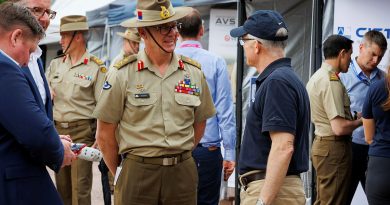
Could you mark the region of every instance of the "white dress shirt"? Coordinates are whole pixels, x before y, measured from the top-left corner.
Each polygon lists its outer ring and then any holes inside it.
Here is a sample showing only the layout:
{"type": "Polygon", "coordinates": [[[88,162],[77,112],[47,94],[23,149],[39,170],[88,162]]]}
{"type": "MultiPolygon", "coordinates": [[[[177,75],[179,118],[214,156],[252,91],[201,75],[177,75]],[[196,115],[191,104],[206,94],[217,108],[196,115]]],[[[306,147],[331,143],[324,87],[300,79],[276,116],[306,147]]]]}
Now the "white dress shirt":
{"type": "Polygon", "coordinates": [[[42,51],[39,46],[38,46],[34,52],[30,54],[30,59],[28,64],[28,68],[29,68],[32,75],[37,86],[43,102],[44,104],[45,106],[46,104],[46,93],[44,85],[44,82],[40,72],[38,62],[37,63],[38,57],[39,59],[42,54],[42,51]]]}

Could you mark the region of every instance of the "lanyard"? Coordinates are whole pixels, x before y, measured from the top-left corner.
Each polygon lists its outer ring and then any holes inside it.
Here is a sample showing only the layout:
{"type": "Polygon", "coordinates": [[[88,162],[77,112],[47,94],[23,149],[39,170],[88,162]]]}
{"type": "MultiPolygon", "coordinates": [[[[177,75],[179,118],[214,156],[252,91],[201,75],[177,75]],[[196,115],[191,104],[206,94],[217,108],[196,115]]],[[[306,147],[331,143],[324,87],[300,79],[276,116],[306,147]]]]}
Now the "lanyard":
{"type": "Polygon", "coordinates": [[[365,79],[362,78],[357,72],[355,67],[354,62],[350,63],[353,65],[351,66],[357,78],[366,85],[369,86],[371,84],[369,80],[365,79]]]}
{"type": "Polygon", "coordinates": [[[181,47],[179,48],[191,47],[200,48],[202,47],[198,44],[183,44],[179,46],[181,47]]]}

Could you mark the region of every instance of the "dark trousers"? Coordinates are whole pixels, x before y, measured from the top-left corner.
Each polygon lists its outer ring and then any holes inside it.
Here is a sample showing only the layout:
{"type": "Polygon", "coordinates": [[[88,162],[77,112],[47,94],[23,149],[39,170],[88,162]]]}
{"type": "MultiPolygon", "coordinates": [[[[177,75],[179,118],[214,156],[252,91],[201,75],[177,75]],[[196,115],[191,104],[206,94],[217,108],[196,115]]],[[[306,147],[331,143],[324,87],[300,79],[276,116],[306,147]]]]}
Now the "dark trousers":
{"type": "Polygon", "coordinates": [[[366,193],[368,201],[370,205],[389,205],[390,203],[390,171],[389,173],[390,167],[390,158],[380,157],[376,157],[370,156],[369,159],[367,171],[366,189],[366,193]]]}
{"type": "Polygon", "coordinates": [[[364,145],[358,144],[352,142],[352,164],[351,181],[348,198],[347,204],[351,204],[353,198],[357,187],[359,183],[359,181],[362,185],[363,190],[365,190],[366,179],[366,175],[368,160],[368,151],[369,147],[368,145],[364,145]]]}
{"type": "Polygon", "coordinates": [[[111,192],[109,178],[109,170],[107,166],[104,161],[105,160],[101,160],[98,166],[99,169],[101,173],[101,178],[103,195],[104,205],[111,205],[111,192]]]}
{"type": "Polygon", "coordinates": [[[198,176],[199,181],[198,182],[198,189],[197,205],[218,205],[219,201],[221,181],[222,165],[223,158],[222,157],[220,147],[213,150],[205,147],[198,146],[193,152],[193,157],[197,166],[198,176]]]}

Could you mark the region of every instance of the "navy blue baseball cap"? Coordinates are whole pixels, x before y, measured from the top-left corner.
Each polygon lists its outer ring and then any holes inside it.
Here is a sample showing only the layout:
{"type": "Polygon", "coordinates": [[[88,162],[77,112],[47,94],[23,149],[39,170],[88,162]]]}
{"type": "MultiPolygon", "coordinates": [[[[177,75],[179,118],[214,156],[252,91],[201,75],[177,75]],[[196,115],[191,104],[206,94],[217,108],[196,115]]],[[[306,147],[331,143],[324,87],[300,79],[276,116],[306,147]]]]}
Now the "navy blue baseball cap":
{"type": "Polygon", "coordinates": [[[245,22],[243,26],[233,29],[229,32],[232,37],[240,37],[249,34],[258,38],[267,40],[276,41],[282,41],[286,40],[289,36],[284,36],[280,37],[276,36],[277,31],[281,28],[288,29],[284,21],[282,16],[277,12],[272,10],[258,10],[251,15],[245,22]]]}

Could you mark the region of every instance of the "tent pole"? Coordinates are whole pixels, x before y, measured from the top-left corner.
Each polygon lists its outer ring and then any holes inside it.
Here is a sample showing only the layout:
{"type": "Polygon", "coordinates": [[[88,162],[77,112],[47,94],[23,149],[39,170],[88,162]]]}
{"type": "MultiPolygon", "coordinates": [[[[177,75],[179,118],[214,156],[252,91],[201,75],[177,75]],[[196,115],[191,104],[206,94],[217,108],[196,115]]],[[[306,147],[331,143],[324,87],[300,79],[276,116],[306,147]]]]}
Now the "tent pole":
{"type": "MultiPolygon", "coordinates": [[[[311,61],[310,66],[309,77],[321,66],[322,60],[322,27],[323,23],[324,5],[324,0],[313,0],[312,3],[313,4],[312,9],[312,32],[311,49],[313,54],[310,58],[311,61]]],[[[310,196],[311,204],[314,204],[316,197],[316,174],[311,161],[310,162],[311,177],[310,190],[310,196]]],[[[314,126],[315,125],[311,124],[310,131],[310,139],[312,143],[314,139],[314,126]]],[[[310,147],[311,149],[311,144],[310,147]]]]}
{"type": "MultiPolygon", "coordinates": [[[[237,39],[237,70],[236,83],[237,81],[236,88],[236,167],[237,169],[239,162],[239,156],[241,144],[242,128],[242,107],[243,109],[242,102],[243,99],[242,94],[243,70],[244,66],[244,54],[242,46],[240,46],[237,39]]],[[[238,26],[244,25],[243,24],[246,19],[246,15],[245,0],[238,0],[237,4],[238,16],[238,26]]],[[[235,176],[235,205],[240,205],[240,188],[238,182],[238,170],[236,169],[235,176]]]]}

